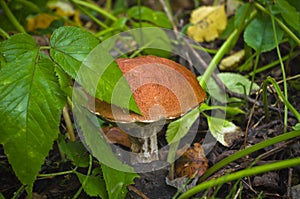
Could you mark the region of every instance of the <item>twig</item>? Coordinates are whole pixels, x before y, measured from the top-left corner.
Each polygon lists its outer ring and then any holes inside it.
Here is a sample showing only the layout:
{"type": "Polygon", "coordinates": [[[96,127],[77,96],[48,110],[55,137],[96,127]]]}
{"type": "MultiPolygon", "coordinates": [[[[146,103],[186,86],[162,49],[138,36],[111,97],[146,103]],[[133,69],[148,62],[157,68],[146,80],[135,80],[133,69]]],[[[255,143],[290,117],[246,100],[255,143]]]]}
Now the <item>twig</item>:
{"type": "Polygon", "coordinates": [[[76,139],[75,140],[75,135],[71,120],[69,114],[67,104],[63,109],[63,116],[66,124],[69,137],[70,141],[75,141],[76,139]]]}
{"type": "Polygon", "coordinates": [[[149,199],[147,196],[135,187],[131,185],[129,185],[128,187],[128,191],[129,190],[134,192],[144,199],[149,199]]]}

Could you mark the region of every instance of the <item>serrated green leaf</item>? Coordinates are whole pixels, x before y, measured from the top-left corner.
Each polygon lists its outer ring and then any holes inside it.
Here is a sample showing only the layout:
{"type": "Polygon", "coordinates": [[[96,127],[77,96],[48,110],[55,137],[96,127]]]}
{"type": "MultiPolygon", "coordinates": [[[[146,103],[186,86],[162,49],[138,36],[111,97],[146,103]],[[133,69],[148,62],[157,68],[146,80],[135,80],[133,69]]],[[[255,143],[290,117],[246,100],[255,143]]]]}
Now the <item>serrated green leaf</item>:
{"type": "Polygon", "coordinates": [[[47,155],[59,133],[60,114],[65,102],[65,98],[60,90],[57,79],[54,72],[54,67],[51,61],[46,58],[42,58],[38,59],[38,47],[32,37],[26,34],[18,34],[11,37],[1,45],[3,55],[7,62],[0,72],[0,127],[1,131],[0,138],[0,143],[4,146],[5,153],[17,176],[23,184],[28,185],[28,190],[31,190],[34,181],[47,155]]]}
{"type": "Polygon", "coordinates": [[[93,168],[92,174],[91,176],[87,176],[78,172],[75,172],[78,178],[81,183],[82,184],[86,178],[88,178],[85,184],[85,186],[83,186],[84,191],[90,196],[93,197],[97,197],[97,196],[103,199],[107,199],[108,198],[108,194],[107,194],[105,182],[102,176],[101,175],[100,168],[95,168],[94,170],[93,168]]]}
{"type": "Polygon", "coordinates": [[[228,147],[231,146],[234,140],[241,136],[241,129],[238,127],[233,123],[226,120],[214,117],[212,117],[206,116],[207,119],[210,132],[216,139],[219,142],[223,145],[228,147]]]}
{"type": "Polygon", "coordinates": [[[90,33],[75,27],[70,27],[66,26],[57,29],[52,35],[50,39],[50,43],[51,47],[50,51],[50,55],[64,70],[67,73],[74,79],[76,79],[77,73],[83,62],[89,53],[99,44],[99,40],[90,33]]]}
{"type": "Polygon", "coordinates": [[[123,163],[117,158],[117,154],[114,154],[102,133],[100,132],[97,118],[87,110],[79,106],[75,106],[74,112],[78,122],[82,136],[86,145],[94,156],[102,163],[101,166],[106,185],[107,190],[109,198],[124,198],[127,192],[127,185],[132,184],[134,178],[138,177],[133,168],[128,165],[123,163]]]}
{"type": "Polygon", "coordinates": [[[127,11],[128,16],[136,20],[140,20],[149,22],[150,23],[154,24],[163,28],[172,28],[172,26],[165,13],[159,11],[155,11],[147,7],[141,6],[134,6],[127,11]]]}
{"type": "Polygon", "coordinates": [[[104,48],[94,36],[90,33],[74,27],[63,27],[56,30],[53,34],[50,39],[51,46],[50,55],[58,64],[67,73],[74,79],[90,94],[95,97],[118,106],[129,109],[135,112],[140,113],[138,106],[135,102],[129,86],[121,71],[113,58],[109,53],[109,49],[104,48]],[[113,98],[113,94],[117,94],[118,96],[113,98]]]}
{"type": "Polygon", "coordinates": [[[200,111],[199,110],[198,108],[191,111],[184,116],[177,120],[169,124],[168,127],[166,134],[166,139],[169,144],[177,142],[187,134],[190,128],[194,123],[199,116],[200,111]]]}
{"type": "MultiPolygon", "coordinates": [[[[232,91],[241,94],[248,94],[250,90],[251,81],[249,80],[245,77],[244,76],[237,73],[236,73],[225,72],[217,74],[217,75],[227,88],[232,91]]],[[[208,82],[207,85],[210,96],[221,102],[229,102],[236,101],[239,99],[235,98],[231,98],[227,97],[225,93],[221,91],[221,90],[215,81],[211,78],[208,82]]],[[[252,90],[256,90],[260,87],[254,82],[252,86],[252,90]]]]}
{"type": "MultiPolygon", "coordinates": [[[[265,15],[258,15],[254,20],[250,22],[250,23],[246,28],[244,34],[244,39],[247,44],[251,47],[257,51],[262,52],[270,51],[276,47],[276,43],[274,39],[274,34],[271,20],[269,16],[265,15]]],[[[283,32],[280,28],[276,26],[276,31],[277,39],[279,42],[281,41],[283,36],[283,32]]]]}

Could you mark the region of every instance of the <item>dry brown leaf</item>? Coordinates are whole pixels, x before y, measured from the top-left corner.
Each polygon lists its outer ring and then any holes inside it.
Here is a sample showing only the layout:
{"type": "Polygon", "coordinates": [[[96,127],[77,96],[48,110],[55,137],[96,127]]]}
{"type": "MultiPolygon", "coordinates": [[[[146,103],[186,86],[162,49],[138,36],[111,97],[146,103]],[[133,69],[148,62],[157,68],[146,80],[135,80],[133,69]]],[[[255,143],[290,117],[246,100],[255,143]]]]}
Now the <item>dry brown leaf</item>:
{"type": "Polygon", "coordinates": [[[226,27],[227,23],[227,17],[225,11],[224,5],[219,5],[221,6],[204,6],[200,7],[192,12],[190,20],[190,23],[195,24],[188,28],[187,34],[196,41],[200,42],[207,41],[207,42],[212,41],[218,37],[226,27]]]}
{"type": "Polygon", "coordinates": [[[204,153],[204,151],[200,143],[194,143],[193,147],[188,148],[178,160],[177,159],[175,164],[176,168],[175,171],[177,176],[181,177],[186,176],[190,178],[202,176],[206,171],[208,167],[208,161],[204,153]]]}

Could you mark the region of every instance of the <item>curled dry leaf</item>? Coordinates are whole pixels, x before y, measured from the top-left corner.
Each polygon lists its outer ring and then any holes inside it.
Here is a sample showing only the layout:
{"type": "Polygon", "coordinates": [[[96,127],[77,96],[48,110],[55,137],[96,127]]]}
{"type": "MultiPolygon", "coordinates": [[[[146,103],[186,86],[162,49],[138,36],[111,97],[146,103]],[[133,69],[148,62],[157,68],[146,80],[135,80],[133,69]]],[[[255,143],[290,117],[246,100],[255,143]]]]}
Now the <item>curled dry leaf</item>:
{"type": "Polygon", "coordinates": [[[218,37],[222,31],[226,28],[227,22],[227,17],[225,11],[224,5],[220,5],[222,6],[203,6],[193,11],[191,15],[190,22],[190,23],[195,24],[188,28],[187,34],[196,41],[200,42],[207,41],[207,42],[212,41],[218,37]]]}
{"type": "Polygon", "coordinates": [[[175,171],[177,176],[180,177],[186,176],[190,178],[198,177],[204,174],[206,171],[208,167],[208,161],[204,153],[204,151],[200,143],[194,143],[194,145],[186,150],[178,160],[176,160],[175,165],[175,171]]]}
{"type": "Polygon", "coordinates": [[[121,129],[118,127],[104,127],[102,130],[109,142],[115,144],[119,144],[128,148],[131,148],[131,142],[127,133],[126,133],[121,129]]]}
{"type": "Polygon", "coordinates": [[[244,48],[243,50],[238,51],[225,58],[221,60],[219,68],[223,71],[228,71],[236,69],[240,63],[244,60],[245,54],[244,48]]]}

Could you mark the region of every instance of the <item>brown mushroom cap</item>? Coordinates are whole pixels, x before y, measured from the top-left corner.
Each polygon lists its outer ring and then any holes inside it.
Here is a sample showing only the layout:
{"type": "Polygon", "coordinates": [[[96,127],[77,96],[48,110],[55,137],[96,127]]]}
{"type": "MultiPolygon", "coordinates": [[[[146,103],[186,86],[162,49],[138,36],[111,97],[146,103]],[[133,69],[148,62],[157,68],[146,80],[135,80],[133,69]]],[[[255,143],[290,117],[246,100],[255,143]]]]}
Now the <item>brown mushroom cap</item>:
{"type": "MultiPolygon", "coordinates": [[[[127,123],[138,122],[148,123],[162,119],[174,119],[179,117],[191,110],[199,106],[206,98],[206,94],[199,84],[195,75],[185,67],[171,60],[150,55],[133,58],[120,58],[116,60],[123,74],[127,80],[133,94],[135,100],[142,114],[141,115],[122,109],[121,108],[96,99],[94,104],[92,102],[88,108],[92,111],[105,119],[110,121],[127,123]]],[[[95,99],[90,98],[90,101],[95,99]]]]}

